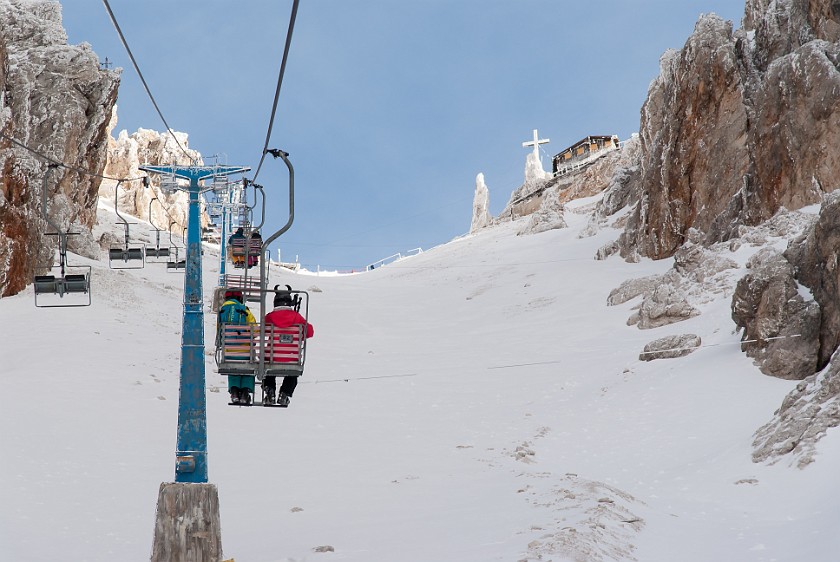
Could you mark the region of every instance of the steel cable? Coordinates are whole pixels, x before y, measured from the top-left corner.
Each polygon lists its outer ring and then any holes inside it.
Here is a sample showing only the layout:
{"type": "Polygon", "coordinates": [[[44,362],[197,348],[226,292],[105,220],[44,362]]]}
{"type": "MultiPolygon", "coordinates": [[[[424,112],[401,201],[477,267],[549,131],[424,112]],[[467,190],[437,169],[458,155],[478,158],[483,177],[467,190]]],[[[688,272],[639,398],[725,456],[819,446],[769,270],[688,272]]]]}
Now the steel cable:
{"type": "Polygon", "coordinates": [[[108,0],[103,0],[104,5],[114,26],[127,53],[154,107],[166,128],[169,133],[175,141],[180,150],[185,154],[192,164],[195,163],[195,158],[187,152],[187,151],[181,144],[168,124],[153,95],[142,73],[114,15],[109,4],[108,0]]]}
{"type": "Polygon", "coordinates": [[[283,56],[280,69],[274,98],[265,141],[260,160],[256,170],[252,181],[256,181],[267,153],[277,108],[283,79],[287,63],[288,56],[290,49],[292,35],[299,3],[299,0],[294,0],[291,13],[289,25],[286,38],[283,56]]]}

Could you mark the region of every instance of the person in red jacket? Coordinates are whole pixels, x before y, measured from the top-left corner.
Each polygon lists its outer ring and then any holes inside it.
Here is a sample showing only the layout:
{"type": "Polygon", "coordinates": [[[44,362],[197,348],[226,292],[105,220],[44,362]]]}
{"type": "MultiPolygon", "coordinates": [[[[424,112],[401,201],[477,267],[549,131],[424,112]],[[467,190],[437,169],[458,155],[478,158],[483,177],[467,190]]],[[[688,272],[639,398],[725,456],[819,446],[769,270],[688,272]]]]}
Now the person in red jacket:
{"type": "MultiPolygon", "coordinates": [[[[304,338],[310,338],[314,336],[314,329],[296,309],[296,302],[290,291],[291,287],[287,285],[288,291],[278,290],[275,286],[274,310],[265,316],[266,325],[272,325],[282,328],[290,327],[296,325],[306,325],[304,338]]],[[[298,376],[285,376],[281,385],[279,396],[277,397],[276,404],[282,407],[288,407],[291,398],[297,385],[298,376]]],[[[265,376],[263,383],[266,403],[275,404],[276,378],[275,376],[265,376]]]]}

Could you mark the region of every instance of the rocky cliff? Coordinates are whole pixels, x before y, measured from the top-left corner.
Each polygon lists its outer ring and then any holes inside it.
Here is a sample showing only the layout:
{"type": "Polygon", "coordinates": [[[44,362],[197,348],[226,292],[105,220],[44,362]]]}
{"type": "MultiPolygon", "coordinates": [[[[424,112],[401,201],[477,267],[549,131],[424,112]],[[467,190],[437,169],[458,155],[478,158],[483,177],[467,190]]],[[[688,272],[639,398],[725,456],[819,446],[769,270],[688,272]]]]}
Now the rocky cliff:
{"type": "Polygon", "coordinates": [[[792,209],[819,202],[823,194],[839,187],[840,155],[836,150],[840,137],[840,4],[827,0],[748,0],[741,28],[733,32],[732,24],[712,14],[701,17],[682,51],[669,51],[661,58],[661,73],[652,84],[640,116],[641,172],[635,186],[639,202],[620,242],[622,255],[640,254],[656,259],[671,256],[683,243],[689,227],[704,233],[708,244],[735,236],[739,225],[754,225],[769,219],[781,207],[792,209]]]}
{"type": "Polygon", "coordinates": [[[840,288],[837,265],[837,232],[840,201],[834,191],[840,187],[840,2],[833,0],[747,0],[741,28],[734,32],[731,24],[713,15],[702,16],[683,49],[666,53],[661,60],[661,74],[652,84],[641,113],[639,172],[622,191],[635,205],[616,247],[625,258],[679,256],[690,240],[708,247],[730,239],[735,246],[746,227],[784,222],[787,210],[822,203],[817,220],[806,222],[803,233],[791,239],[784,253],[767,247],[746,265],[752,271],[737,282],[732,299],[732,316],[744,339],[754,343],[745,349],[766,375],[803,380],[756,435],[754,461],[771,463],[791,454],[801,468],[813,461],[816,443],[830,428],[840,425],[840,411],[837,407],[840,333],[840,288]]]}
{"type": "MultiPolygon", "coordinates": [[[[16,294],[30,282],[38,266],[51,263],[55,246],[55,237],[45,237],[48,227],[41,213],[41,184],[47,164],[45,159],[13,143],[9,137],[46,156],[69,167],[101,174],[105,166],[108,144],[108,127],[117,93],[120,73],[100,69],[98,57],[87,44],[69,46],[62,25],[60,4],[47,0],[0,0],[0,133],[0,204],[0,297],[16,294]]],[[[82,233],[82,237],[71,237],[69,244],[84,247],[96,217],[96,204],[100,178],[60,166],[52,175],[48,188],[49,215],[60,227],[82,233]]]]}

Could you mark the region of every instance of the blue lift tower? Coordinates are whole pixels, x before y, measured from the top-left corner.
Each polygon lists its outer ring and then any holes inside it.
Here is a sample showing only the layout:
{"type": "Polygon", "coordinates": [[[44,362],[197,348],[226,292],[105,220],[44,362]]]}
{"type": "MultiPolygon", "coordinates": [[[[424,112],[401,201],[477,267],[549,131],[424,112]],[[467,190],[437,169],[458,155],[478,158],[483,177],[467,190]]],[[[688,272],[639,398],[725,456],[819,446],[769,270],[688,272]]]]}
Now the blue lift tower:
{"type": "Polygon", "coordinates": [[[244,173],[251,168],[228,166],[141,166],[143,171],[177,177],[188,180],[189,206],[183,308],[181,365],[175,473],[175,483],[162,483],[159,493],[152,561],[180,559],[178,553],[200,551],[211,554],[208,560],[221,553],[221,539],[217,492],[215,486],[208,484],[203,301],[199,194],[204,189],[198,183],[207,177],[244,173]],[[196,541],[202,544],[189,544],[196,541]]]}

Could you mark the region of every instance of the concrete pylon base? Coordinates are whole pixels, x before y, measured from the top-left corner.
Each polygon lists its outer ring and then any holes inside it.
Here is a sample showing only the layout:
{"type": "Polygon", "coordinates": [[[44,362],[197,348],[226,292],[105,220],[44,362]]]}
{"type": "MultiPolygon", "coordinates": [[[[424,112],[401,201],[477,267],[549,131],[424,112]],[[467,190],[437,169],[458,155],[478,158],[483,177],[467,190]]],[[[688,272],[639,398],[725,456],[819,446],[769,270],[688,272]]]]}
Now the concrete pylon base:
{"type": "Polygon", "coordinates": [[[218,493],[215,485],[203,483],[161,483],[157,505],[153,548],[150,562],[218,562],[222,560],[221,530],[218,493]]]}

